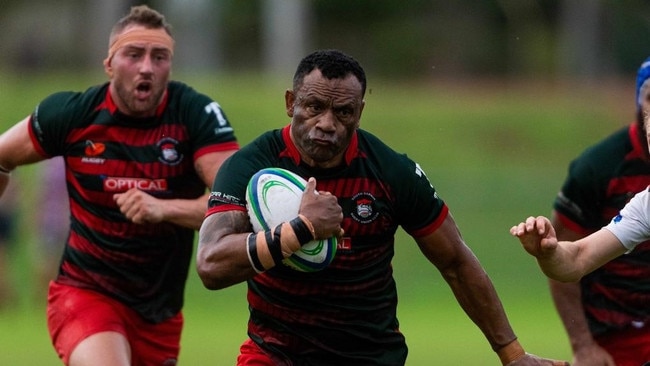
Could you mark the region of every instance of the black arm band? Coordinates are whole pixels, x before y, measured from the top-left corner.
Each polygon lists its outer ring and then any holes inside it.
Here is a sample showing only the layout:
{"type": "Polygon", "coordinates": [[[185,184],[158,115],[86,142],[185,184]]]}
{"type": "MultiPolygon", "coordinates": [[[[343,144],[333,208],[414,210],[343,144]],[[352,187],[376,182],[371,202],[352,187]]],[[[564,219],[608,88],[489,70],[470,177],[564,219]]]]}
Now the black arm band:
{"type": "Polygon", "coordinates": [[[315,239],[307,224],[299,217],[297,217],[289,222],[289,223],[295,234],[300,244],[303,245],[315,239]]]}
{"type": "Polygon", "coordinates": [[[281,243],[281,228],[282,224],[275,226],[273,235],[271,235],[271,229],[265,232],[266,239],[270,254],[275,264],[277,265],[281,264],[284,259],[284,256],[282,252],[281,243]]]}
{"type": "Polygon", "coordinates": [[[257,235],[256,233],[250,233],[247,239],[247,247],[249,259],[253,268],[256,272],[261,273],[265,271],[265,269],[262,264],[258,256],[257,249],[256,239],[257,235]]]}

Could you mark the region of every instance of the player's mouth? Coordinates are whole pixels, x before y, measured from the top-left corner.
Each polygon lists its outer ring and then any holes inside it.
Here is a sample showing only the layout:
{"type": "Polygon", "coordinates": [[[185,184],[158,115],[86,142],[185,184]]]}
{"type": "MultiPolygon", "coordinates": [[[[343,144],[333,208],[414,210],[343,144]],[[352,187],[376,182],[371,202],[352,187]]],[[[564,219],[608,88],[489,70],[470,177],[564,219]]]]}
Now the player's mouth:
{"type": "Polygon", "coordinates": [[[327,147],[335,144],[335,141],[329,139],[319,138],[313,138],[311,140],[314,145],[323,147],[327,147]]]}
{"type": "Polygon", "coordinates": [[[136,98],[142,100],[146,99],[151,95],[152,91],[152,83],[147,81],[142,81],[144,82],[139,82],[136,86],[135,90],[136,98]]]}

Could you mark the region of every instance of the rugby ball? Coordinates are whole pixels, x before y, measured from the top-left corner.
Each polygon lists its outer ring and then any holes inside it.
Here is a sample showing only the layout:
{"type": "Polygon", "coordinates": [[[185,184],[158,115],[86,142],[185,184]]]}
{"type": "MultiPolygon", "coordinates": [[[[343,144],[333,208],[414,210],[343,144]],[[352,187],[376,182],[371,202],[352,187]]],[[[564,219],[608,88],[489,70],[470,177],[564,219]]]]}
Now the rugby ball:
{"type": "MultiPolygon", "coordinates": [[[[279,168],[265,168],[256,173],[249,181],[246,191],[246,204],[250,221],[255,232],[270,230],[283,222],[290,221],[298,215],[301,199],[306,186],[306,181],[295,173],[279,168]]],[[[337,245],[337,237],[332,237],[326,240],[315,240],[303,245],[299,251],[284,259],[283,263],[292,269],[304,272],[313,272],[321,270],[327,267],[335,256],[337,245]]]]}

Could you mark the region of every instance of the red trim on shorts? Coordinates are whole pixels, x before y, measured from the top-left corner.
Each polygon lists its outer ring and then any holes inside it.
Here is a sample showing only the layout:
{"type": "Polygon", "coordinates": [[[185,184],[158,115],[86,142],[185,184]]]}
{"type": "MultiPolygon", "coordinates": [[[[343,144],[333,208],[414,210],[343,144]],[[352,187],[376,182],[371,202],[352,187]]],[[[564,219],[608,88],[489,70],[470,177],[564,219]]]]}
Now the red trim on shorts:
{"type": "Polygon", "coordinates": [[[175,362],[178,358],[180,347],[180,336],[183,324],[183,317],[181,312],[161,323],[155,324],[147,322],[132,309],[124,304],[110,297],[97,292],[51,281],[48,295],[47,318],[48,327],[53,346],[61,359],[67,365],[71,354],[82,341],[92,335],[103,332],[116,332],[121,334],[128,340],[131,350],[133,366],[155,365],[162,365],[166,362],[175,362]]]}
{"type": "Polygon", "coordinates": [[[237,359],[237,366],[276,366],[275,362],[254,342],[250,339],[248,339],[240,346],[240,353],[237,359]]]}

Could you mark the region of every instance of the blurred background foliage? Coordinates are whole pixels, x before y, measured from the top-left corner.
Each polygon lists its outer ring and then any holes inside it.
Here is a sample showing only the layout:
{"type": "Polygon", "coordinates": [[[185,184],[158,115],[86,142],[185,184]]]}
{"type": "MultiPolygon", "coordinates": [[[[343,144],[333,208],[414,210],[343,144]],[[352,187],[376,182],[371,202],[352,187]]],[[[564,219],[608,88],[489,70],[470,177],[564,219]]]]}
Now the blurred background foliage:
{"type": "Polygon", "coordinates": [[[0,36],[0,66],[11,70],[32,69],[84,69],[97,67],[106,53],[108,34],[113,23],[133,5],[145,3],[163,12],[174,27],[177,43],[176,70],[232,72],[266,71],[273,72],[290,72],[298,59],[314,48],[339,48],[356,56],[373,75],[395,78],[465,78],[482,77],[573,78],[593,80],[601,76],[633,73],[647,55],[650,44],[650,2],[641,0],[416,0],[402,1],[380,0],[190,0],[111,1],[61,0],[54,2],[47,0],[4,0],[0,11],[0,22],[4,30],[0,36]]]}

